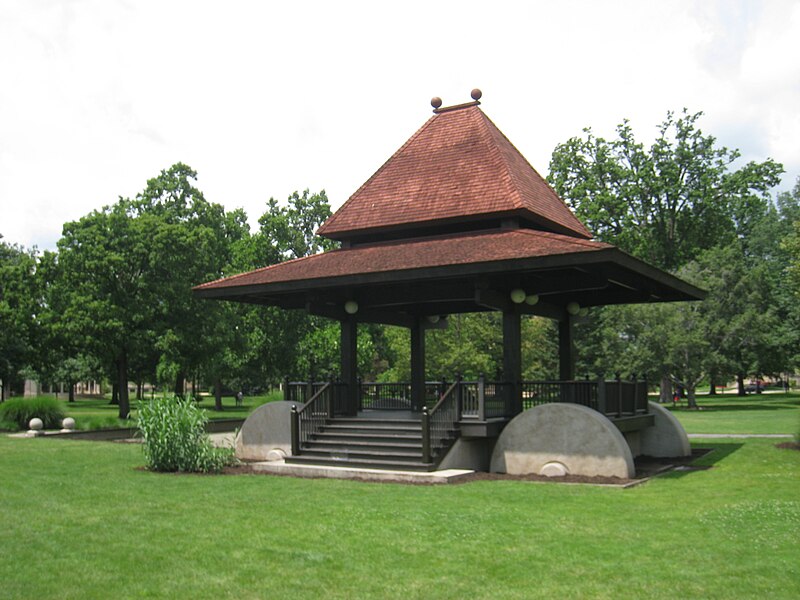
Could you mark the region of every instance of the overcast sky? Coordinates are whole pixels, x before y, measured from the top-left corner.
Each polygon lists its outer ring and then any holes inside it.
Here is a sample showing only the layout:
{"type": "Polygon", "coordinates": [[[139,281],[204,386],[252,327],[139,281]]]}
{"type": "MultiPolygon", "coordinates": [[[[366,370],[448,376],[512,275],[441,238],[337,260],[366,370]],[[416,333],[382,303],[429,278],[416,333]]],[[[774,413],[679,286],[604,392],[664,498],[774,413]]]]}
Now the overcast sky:
{"type": "Polygon", "coordinates": [[[209,200],[232,208],[243,207],[254,224],[270,196],[283,200],[294,190],[325,190],[336,209],[431,115],[430,97],[442,96],[445,106],[469,101],[472,87],[483,89],[482,109],[544,176],[554,147],[590,125],[598,135],[613,137],[615,125],[627,117],[641,141],[651,141],[668,110],[705,111],[700,128],[749,160],[774,158],[787,168],[780,189],[790,189],[800,173],[800,1],[545,1],[369,2],[106,0],[0,0],[0,232],[6,242],[54,249],[64,223],[144,189],[147,180],[179,160],[198,170],[198,186],[209,200]]]}

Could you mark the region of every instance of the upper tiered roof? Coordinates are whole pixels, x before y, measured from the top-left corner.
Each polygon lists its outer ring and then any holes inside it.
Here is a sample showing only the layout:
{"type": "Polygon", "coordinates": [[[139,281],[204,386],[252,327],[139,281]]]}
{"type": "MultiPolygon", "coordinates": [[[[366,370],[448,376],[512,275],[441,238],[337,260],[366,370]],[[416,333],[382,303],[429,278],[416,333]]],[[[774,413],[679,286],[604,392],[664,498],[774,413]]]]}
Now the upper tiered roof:
{"type": "Polygon", "coordinates": [[[504,220],[514,219],[521,225],[587,239],[593,237],[553,190],[486,115],[482,112],[477,100],[454,107],[436,109],[434,115],[332,216],[317,230],[320,235],[338,240],[366,240],[389,234],[393,237],[413,237],[434,229],[441,233],[443,227],[455,230],[497,225],[504,220]]]}

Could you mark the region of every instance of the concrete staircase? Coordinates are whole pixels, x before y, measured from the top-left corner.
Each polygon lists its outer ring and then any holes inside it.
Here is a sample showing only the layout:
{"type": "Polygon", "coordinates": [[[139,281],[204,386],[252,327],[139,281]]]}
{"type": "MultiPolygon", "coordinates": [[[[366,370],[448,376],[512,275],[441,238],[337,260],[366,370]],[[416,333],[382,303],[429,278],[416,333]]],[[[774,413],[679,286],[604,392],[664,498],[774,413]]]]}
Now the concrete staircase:
{"type": "MultiPolygon", "coordinates": [[[[297,464],[382,469],[410,471],[435,471],[436,464],[435,459],[430,462],[423,462],[422,437],[422,427],[419,419],[394,419],[355,417],[355,418],[333,418],[300,450],[300,455],[285,458],[287,464],[297,464]]],[[[458,434],[454,430],[453,439],[458,434]]],[[[432,449],[434,456],[437,449],[432,449]]]]}

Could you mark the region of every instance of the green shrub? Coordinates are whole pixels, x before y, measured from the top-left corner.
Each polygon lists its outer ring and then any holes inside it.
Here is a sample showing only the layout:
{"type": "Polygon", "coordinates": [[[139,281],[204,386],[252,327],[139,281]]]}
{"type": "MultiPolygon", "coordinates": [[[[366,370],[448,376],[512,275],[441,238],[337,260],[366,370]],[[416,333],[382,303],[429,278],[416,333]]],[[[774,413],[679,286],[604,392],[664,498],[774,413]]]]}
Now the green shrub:
{"type": "Polygon", "coordinates": [[[166,472],[218,472],[233,460],[233,450],[229,448],[221,449],[214,448],[205,430],[207,419],[204,411],[196,406],[191,400],[185,400],[174,397],[163,397],[140,403],[138,423],[139,432],[144,442],[143,446],[147,467],[152,470],[166,472]]]}
{"type": "Polygon", "coordinates": [[[12,398],[0,404],[0,422],[4,423],[4,428],[16,430],[28,429],[29,421],[34,417],[42,419],[45,429],[60,429],[62,420],[65,416],[60,404],[54,397],[35,397],[33,398],[12,398]]]}

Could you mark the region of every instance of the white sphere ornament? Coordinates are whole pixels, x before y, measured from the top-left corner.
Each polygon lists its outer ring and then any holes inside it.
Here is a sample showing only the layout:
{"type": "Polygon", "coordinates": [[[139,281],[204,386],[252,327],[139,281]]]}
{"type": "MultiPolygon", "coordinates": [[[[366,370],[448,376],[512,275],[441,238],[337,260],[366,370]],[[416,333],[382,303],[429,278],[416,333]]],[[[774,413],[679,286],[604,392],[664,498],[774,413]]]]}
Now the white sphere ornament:
{"type": "Polygon", "coordinates": [[[359,306],[357,302],[353,300],[350,300],[345,303],[344,308],[346,313],[352,315],[358,313],[359,306]]]}
{"type": "Polygon", "coordinates": [[[577,315],[580,311],[581,307],[580,306],[577,302],[571,302],[566,305],[566,309],[569,314],[575,316],[573,315],[577,315]]]}
{"type": "Polygon", "coordinates": [[[68,417],[62,420],[62,431],[71,431],[75,429],[75,421],[72,417],[68,417]]]}
{"type": "Polygon", "coordinates": [[[525,301],[526,297],[525,291],[519,288],[514,288],[516,289],[511,290],[510,295],[511,300],[516,304],[520,304],[525,301]]]}
{"type": "Polygon", "coordinates": [[[532,295],[527,295],[525,299],[525,303],[531,306],[532,306],[536,305],[539,301],[539,296],[536,294],[530,294],[532,295]]]}
{"type": "Polygon", "coordinates": [[[31,430],[38,431],[43,429],[43,422],[41,419],[37,418],[32,418],[29,422],[29,429],[31,430]]]}

